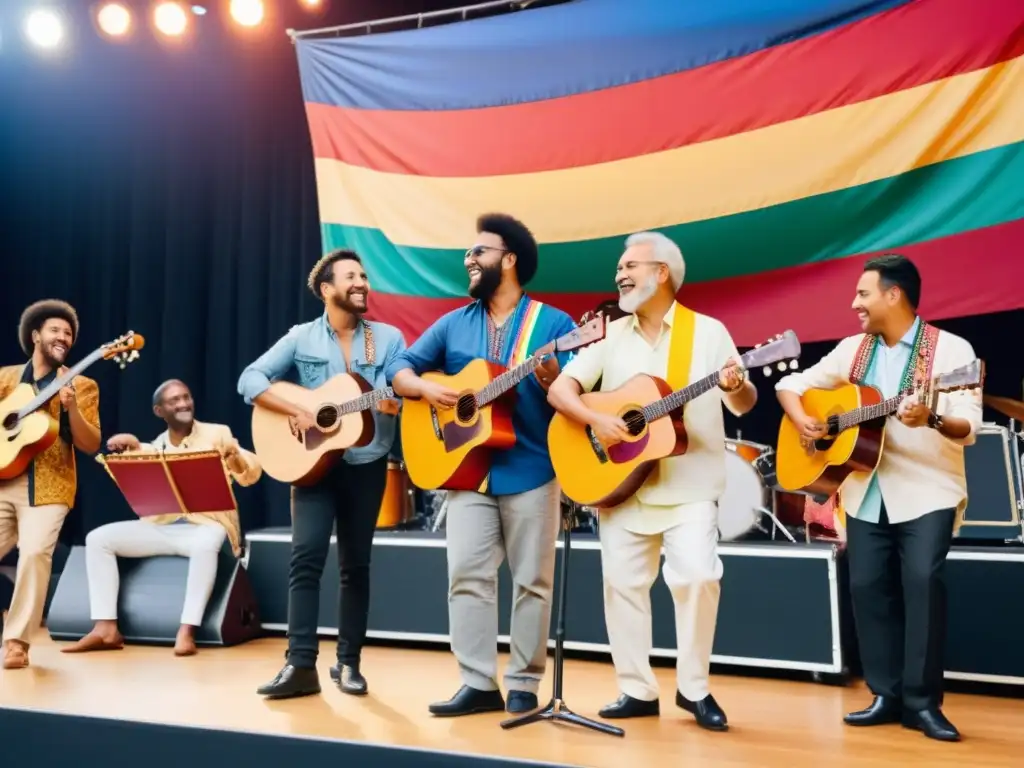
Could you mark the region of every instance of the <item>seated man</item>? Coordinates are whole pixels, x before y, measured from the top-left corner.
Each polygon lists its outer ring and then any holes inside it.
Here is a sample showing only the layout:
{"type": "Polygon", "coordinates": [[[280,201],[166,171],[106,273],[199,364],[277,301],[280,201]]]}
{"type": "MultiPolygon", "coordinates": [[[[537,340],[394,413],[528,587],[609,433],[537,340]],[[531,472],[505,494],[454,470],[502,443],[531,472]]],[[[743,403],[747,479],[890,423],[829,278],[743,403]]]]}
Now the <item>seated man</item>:
{"type": "MultiPolygon", "coordinates": [[[[201,624],[216,577],[219,553],[226,536],[236,556],[241,554],[241,534],[237,510],[228,510],[221,513],[200,514],[176,513],[108,524],[91,531],[86,538],[86,558],[90,595],[91,615],[96,624],[89,634],[62,650],[67,653],[122,649],[124,641],[117,625],[119,574],[116,557],[140,558],[164,555],[176,555],[190,559],[184,606],[174,648],[175,656],[195,655],[194,629],[201,624]]],[[[175,452],[217,450],[222,453],[233,478],[245,487],[259,480],[262,470],[254,454],[241,449],[226,425],[199,422],[194,419],[194,403],[188,387],[180,381],[170,380],[159,386],[153,397],[153,412],[167,423],[168,429],[157,437],[152,444],[141,444],[135,436],[128,434],[115,435],[107,443],[108,451],[175,452]]]]}

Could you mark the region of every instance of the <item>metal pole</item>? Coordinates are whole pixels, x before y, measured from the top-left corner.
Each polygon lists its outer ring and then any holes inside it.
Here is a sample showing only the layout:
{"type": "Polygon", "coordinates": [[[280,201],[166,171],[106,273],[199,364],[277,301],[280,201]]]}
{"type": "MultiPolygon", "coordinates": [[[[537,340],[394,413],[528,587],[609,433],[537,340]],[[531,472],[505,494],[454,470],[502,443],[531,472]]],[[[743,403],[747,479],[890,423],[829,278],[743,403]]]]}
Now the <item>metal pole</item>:
{"type": "Polygon", "coordinates": [[[490,1],[462,7],[401,16],[365,22],[356,22],[343,25],[300,31],[289,29],[285,31],[293,41],[298,38],[332,34],[336,35],[342,32],[363,29],[369,34],[373,28],[404,22],[417,21],[420,27],[425,19],[433,19],[447,16],[462,15],[462,20],[466,20],[467,14],[474,11],[480,11],[506,7],[522,9],[532,4],[530,0],[488,0],[490,1]]]}

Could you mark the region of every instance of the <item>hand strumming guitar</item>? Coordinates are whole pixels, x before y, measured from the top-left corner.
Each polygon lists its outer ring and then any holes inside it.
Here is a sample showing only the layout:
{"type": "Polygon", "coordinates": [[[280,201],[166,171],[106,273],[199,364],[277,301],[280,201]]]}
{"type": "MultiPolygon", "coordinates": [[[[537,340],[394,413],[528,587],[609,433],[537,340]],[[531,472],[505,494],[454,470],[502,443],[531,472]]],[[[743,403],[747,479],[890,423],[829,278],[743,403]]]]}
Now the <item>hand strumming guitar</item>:
{"type": "Polygon", "coordinates": [[[629,440],[631,436],[624,421],[619,417],[595,412],[588,422],[598,440],[606,447],[629,440]]]}
{"type": "Polygon", "coordinates": [[[290,429],[293,435],[301,440],[301,436],[309,429],[316,427],[316,418],[310,411],[302,409],[297,415],[293,415],[289,417],[288,421],[290,429]]]}
{"type": "Polygon", "coordinates": [[[454,390],[439,383],[426,380],[421,380],[420,387],[420,397],[428,402],[437,409],[447,409],[455,406],[458,401],[458,393],[454,390]]]}

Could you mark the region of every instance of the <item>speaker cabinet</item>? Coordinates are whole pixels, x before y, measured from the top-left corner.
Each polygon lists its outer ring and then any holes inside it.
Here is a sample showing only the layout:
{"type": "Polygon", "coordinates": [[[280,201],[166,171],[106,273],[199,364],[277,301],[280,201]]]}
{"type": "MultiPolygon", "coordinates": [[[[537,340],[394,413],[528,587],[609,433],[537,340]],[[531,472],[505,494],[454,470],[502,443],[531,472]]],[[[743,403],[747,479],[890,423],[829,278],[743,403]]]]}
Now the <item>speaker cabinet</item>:
{"type": "MultiPolygon", "coordinates": [[[[118,558],[120,585],[118,600],[118,624],[127,643],[173,644],[180,625],[189,562],[187,558],[172,556],[160,556],[140,559],[118,558]]],[[[257,605],[246,570],[225,545],[219,557],[216,581],[204,615],[202,626],[196,629],[195,640],[199,646],[229,646],[241,644],[262,634],[257,605]]],[[[71,641],[83,637],[92,627],[84,546],[74,546],[71,551],[62,573],[49,609],[46,625],[53,640],[71,641]]]]}

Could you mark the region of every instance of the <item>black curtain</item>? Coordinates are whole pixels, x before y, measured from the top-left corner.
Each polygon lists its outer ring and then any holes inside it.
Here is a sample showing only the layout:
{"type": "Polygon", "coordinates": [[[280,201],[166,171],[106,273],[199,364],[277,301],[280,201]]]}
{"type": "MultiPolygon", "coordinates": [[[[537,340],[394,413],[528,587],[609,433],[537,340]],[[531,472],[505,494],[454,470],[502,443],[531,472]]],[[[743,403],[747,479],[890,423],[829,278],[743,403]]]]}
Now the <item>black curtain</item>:
{"type": "MultiPolygon", "coordinates": [[[[165,378],[181,378],[193,388],[199,419],[228,423],[243,444],[250,447],[249,409],[235,392],[240,370],[294,324],[314,318],[323,308],[304,288],[305,277],[321,252],[313,167],[293,47],[278,30],[247,43],[237,34],[218,34],[212,23],[184,47],[160,46],[145,30],[132,45],[113,45],[99,40],[83,19],[67,56],[51,61],[16,46],[7,35],[0,60],[0,365],[21,362],[15,330],[22,308],[38,299],[58,296],[77,306],[83,328],[71,360],[130,329],[147,336],[142,358],[121,372],[112,363],[98,363],[87,372],[100,383],[103,438],[124,430],[149,439],[164,428],[151,411],[151,393],[165,378]]],[[[1015,312],[938,323],[968,338],[990,365],[989,391],[1019,398],[1024,368],[1011,340],[1021,337],[1024,316],[1015,312]]],[[[81,459],[78,503],[65,528],[65,541],[81,541],[88,529],[132,514],[98,464],[81,459]]],[[[287,488],[267,478],[239,495],[245,529],[289,523],[287,488]]],[[[728,418],[730,437],[742,428],[744,438],[774,445],[780,413],[769,385],[755,372],[762,398],[756,411],[741,421],[728,418]]],[[[817,360],[831,344],[808,344],[803,364],[817,360]]]]}

